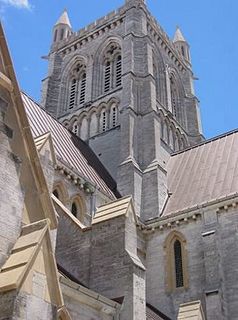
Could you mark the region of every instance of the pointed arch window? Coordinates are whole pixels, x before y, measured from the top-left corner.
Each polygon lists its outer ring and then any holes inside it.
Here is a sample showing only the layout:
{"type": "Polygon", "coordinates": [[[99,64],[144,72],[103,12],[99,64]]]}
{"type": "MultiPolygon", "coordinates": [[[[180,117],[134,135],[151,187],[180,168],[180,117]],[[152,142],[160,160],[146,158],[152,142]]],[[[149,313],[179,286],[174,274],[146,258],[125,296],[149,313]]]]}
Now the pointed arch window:
{"type": "Polygon", "coordinates": [[[178,289],[184,289],[188,288],[188,273],[187,258],[186,241],[183,235],[179,231],[175,231],[170,233],[166,239],[164,248],[166,253],[165,269],[166,277],[166,283],[168,292],[172,292],[178,289]]]}
{"type": "Polygon", "coordinates": [[[106,111],[103,111],[102,114],[102,131],[105,132],[106,130],[106,111]]]}
{"type": "Polygon", "coordinates": [[[103,64],[104,68],[103,89],[103,93],[106,93],[113,89],[118,87],[121,86],[122,76],[122,58],[120,45],[116,43],[112,43],[112,44],[108,46],[104,53],[104,62],[103,64]]]}
{"type": "Polygon", "coordinates": [[[118,118],[117,120],[118,116],[118,110],[116,104],[112,104],[110,112],[110,128],[113,128],[117,126],[118,118]]]}
{"type": "Polygon", "coordinates": [[[183,267],[182,252],[181,242],[178,240],[177,239],[174,243],[174,262],[175,272],[176,288],[183,287],[184,285],[183,267]]]}
{"type": "Polygon", "coordinates": [[[74,216],[75,217],[82,222],[83,222],[84,218],[85,208],[86,210],[84,199],[80,197],[82,196],[77,195],[77,196],[72,199],[71,200],[71,209],[70,207],[71,212],[74,216]]]}
{"type": "Polygon", "coordinates": [[[76,135],[78,135],[79,129],[79,127],[77,121],[75,121],[72,128],[72,132],[76,135]]]}
{"type": "Polygon", "coordinates": [[[81,63],[77,63],[77,65],[72,69],[71,74],[71,78],[69,88],[69,95],[68,108],[71,109],[85,103],[86,95],[86,77],[87,79],[86,73],[86,69],[85,65],[81,63]]]}

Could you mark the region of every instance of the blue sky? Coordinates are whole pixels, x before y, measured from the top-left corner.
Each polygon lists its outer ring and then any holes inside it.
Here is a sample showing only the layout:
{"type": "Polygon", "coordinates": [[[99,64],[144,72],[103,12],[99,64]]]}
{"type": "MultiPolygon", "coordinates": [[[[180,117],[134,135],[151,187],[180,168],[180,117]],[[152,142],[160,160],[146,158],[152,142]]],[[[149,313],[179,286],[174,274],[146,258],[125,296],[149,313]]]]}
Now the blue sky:
{"type": "MultiPolygon", "coordinates": [[[[238,9],[238,0],[201,0],[197,1],[185,0],[147,0],[148,7],[171,38],[178,24],[181,28],[190,45],[194,72],[199,79],[196,83],[196,92],[200,102],[204,133],[207,138],[220,134],[238,127],[238,103],[236,97],[238,90],[238,43],[237,39],[238,27],[237,13],[238,9]]],[[[47,55],[51,43],[52,33],[52,27],[65,7],[67,8],[74,31],[75,31],[124,4],[124,0],[4,0],[0,0],[0,15],[3,22],[19,82],[22,89],[39,101],[40,97],[41,80],[47,75],[47,62],[41,59],[41,56],[47,55]]]]}

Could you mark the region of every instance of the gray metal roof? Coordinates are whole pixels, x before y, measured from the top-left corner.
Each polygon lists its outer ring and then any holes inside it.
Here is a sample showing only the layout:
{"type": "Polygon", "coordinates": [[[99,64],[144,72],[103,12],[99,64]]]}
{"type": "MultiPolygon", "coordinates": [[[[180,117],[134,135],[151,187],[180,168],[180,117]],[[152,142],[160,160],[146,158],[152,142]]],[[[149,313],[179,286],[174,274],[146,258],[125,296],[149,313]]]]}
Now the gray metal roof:
{"type": "Polygon", "coordinates": [[[22,93],[22,97],[30,125],[33,136],[36,137],[41,135],[47,132],[51,132],[55,150],[57,157],[62,160],[97,187],[100,190],[110,197],[111,199],[115,199],[115,195],[119,197],[116,187],[116,183],[88,145],[78,137],[71,132],[45,111],[29,97],[26,94],[22,93]]]}
{"type": "Polygon", "coordinates": [[[236,130],[207,141],[197,146],[174,155],[170,158],[168,165],[168,189],[171,195],[165,208],[163,216],[185,210],[234,195],[238,194],[238,130],[236,130]]]}

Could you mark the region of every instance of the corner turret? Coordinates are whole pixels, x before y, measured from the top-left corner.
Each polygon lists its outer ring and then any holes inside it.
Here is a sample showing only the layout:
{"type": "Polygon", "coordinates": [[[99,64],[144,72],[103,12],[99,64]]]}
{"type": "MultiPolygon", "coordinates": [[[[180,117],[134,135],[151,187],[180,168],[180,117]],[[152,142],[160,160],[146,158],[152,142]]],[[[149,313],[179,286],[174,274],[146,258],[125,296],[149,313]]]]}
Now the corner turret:
{"type": "Polygon", "coordinates": [[[191,63],[190,52],[190,48],[188,43],[185,39],[179,27],[177,27],[174,37],[173,42],[176,48],[181,54],[184,58],[184,59],[190,63],[191,63]]]}
{"type": "Polygon", "coordinates": [[[72,33],[72,29],[70,21],[68,15],[66,8],[56,23],[53,29],[53,42],[54,44],[59,42],[63,40],[68,38],[72,33]]]}

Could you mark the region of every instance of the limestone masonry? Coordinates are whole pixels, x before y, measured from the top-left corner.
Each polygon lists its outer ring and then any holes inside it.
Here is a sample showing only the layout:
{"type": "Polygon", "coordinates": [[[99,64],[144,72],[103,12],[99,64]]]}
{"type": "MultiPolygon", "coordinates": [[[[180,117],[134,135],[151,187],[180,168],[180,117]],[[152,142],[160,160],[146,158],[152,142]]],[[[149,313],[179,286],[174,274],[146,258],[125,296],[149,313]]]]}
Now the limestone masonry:
{"type": "Polygon", "coordinates": [[[43,80],[41,105],[19,90],[2,27],[0,29],[0,269],[0,320],[157,320],[161,319],[238,320],[238,131],[233,131],[206,141],[202,133],[198,100],[194,91],[190,47],[178,27],[172,41],[150,13],[143,0],[126,0],[122,7],[75,33],[72,29],[68,14],[65,10],[53,28],[52,44],[47,58],[49,65],[47,77],[43,80]]]}

